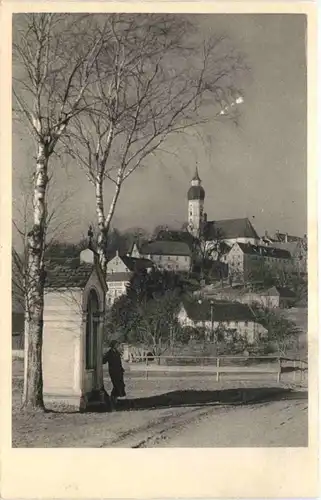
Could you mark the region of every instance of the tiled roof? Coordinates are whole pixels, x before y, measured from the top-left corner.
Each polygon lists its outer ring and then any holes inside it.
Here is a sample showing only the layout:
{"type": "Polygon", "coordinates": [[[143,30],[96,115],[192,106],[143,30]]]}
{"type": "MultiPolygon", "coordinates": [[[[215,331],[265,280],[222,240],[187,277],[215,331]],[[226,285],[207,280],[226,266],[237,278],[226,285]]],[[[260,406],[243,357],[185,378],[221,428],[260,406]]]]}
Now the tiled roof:
{"type": "Polygon", "coordinates": [[[103,277],[101,269],[98,263],[93,264],[91,263],[82,263],[79,258],[75,259],[67,259],[63,262],[47,261],[45,265],[46,278],[45,279],[45,286],[51,288],[84,288],[95,268],[96,270],[102,287],[106,289],[106,283],[103,277]]]}
{"type": "Polygon", "coordinates": [[[141,251],[142,255],[158,255],[191,256],[191,250],[188,244],[184,242],[180,241],[155,240],[146,244],[142,246],[141,251]]]}
{"type": "Polygon", "coordinates": [[[143,258],[135,258],[133,257],[123,256],[121,257],[120,257],[123,262],[130,271],[140,271],[140,270],[149,268],[153,267],[153,263],[151,260],[143,258]]]}
{"type": "Polygon", "coordinates": [[[114,273],[108,273],[107,276],[107,282],[122,282],[129,281],[133,275],[133,273],[131,272],[116,272],[114,273]]]}
{"type": "Polygon", "coordinates": [[[291,255],[289,251],[278,248],[260,245],[254,245],[243,243],[237,243],[242,250],[246,254],[257,255],[265,257],[281,258],[286,259],[290,259],[291,255]]]}
{"type": "Polygon", "coordinates": [[[53,262],[46,265],[46,277],[45,286],[52,288],[63,288],[68,287],[73,288],[84,288],[93,271],[94,267],[92,264],[84,263],[78,263],[80,262],[75,260],[72,262],[66,262],[58,264],[53,262]]]}
{"type": "Polygon", "coordinates": [[[297,236],[291,235],[284,233],[277,232],[272,239],[278,242],[298,242],[302,240],[303,238],[297,236]]]}
{"type": "Polygon", "coordinates": [[[299,241],[294,241],[290,242],[284,243],[278,242],[273,242],[273,247],[279,249],[286,250],[290,253],[292,257],[298,256],[302,253],[301,252],[302,249],[299,241]]]}
{"type": "MultiPolygon", "coordinates": [[[[252,311],[247,305],[239,303],[234,303],[222,301],[213,301],[213,321],[254,321],[255,317],[252,311]]],[[[196,301],[187,301],[183,303],[183,305],[188,316],[193,322],[204,321],[211,321],[211,306],[210,301],[204,300],[200,303],[196,301]]]]}
{"type": "Polygon", "coordinates": [[[220,239],[228,239],[244,237],[245,238],[249,238],[260,239],[248,218],[241,218],[239,219],[230,219],[215,221],[209,221],[205,224],[204,233],[205,237],[209,240],[220,239]]]}

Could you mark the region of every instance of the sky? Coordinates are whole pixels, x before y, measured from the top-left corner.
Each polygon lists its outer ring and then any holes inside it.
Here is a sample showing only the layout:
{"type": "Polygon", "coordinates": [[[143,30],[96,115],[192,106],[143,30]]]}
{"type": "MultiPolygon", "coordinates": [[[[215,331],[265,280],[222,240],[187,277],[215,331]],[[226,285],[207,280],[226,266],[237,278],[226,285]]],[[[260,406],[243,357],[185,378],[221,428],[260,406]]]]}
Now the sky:
{"type": "MultiPolygon", "coordinates": [[[[231,122],[210,122],[200,129],[183,137],[171,139],[167,146],[167,151],[150,158],[145,167],[128,178],[121,192],[112,226],[122,230],[133,227],[142,227],[150,230],[159,224],[178,226],[187,220],[187,192],[197,164],[205,191],[205,209],[209,220],[248,217],[260,235],[266,230],[272,233],[277,230],[303,236],[307,231],[306,63],[305,52],[305,38],[306,20],[304,15],[252,14],[209,14],[193,16],[203,36],[213,33],[226,33],[235,47],[245,54],[247,62],[251,69],[244,82],[244,102],[240,107],[241,116],[238,127],[231,122]]],[[[66,191],[70,193],[69,199],[61,208],[62,220],[68,215],[73,221],[63,239],[77,242],[87,231],[88,225],[95,220],[94,192],[82,171],[68,161],[64,161],[61,166],[56,158],[55,173],[55,192],[63,196],[66,191]]],[[[20,194],[19,181],[33,166],[34,147],[25,129],[13,123],[13,199],[19,206],[20,194]]],[[[105,187],[105,204],[109,205],[113,192],[111,185],[105,187]]]]}

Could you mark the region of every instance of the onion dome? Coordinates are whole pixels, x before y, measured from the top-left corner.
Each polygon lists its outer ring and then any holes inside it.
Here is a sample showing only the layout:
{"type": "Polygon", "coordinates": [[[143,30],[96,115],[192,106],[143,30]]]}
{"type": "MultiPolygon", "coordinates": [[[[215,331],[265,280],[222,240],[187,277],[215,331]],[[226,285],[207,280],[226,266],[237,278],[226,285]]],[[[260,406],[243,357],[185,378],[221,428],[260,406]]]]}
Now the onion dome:
{"type": "Polygon", "coordinates": [[[198,173],[198,169],[197,166],[195,172],[194,176],[191,181],[191,186],[189,190],[188,191],[188,200],[201,200],[203,201],[205,197],[205,191],[203,187],[201,185],[201,180],[198,173]]]}
{"type": "Polygon", "coordinates": [[[188,199],[189,201],[194,200],[200,200],[204,201],[205,197],[205,191],[203,187],[198,185],[199,186],[191,186],[188,191],[188,199]]]}

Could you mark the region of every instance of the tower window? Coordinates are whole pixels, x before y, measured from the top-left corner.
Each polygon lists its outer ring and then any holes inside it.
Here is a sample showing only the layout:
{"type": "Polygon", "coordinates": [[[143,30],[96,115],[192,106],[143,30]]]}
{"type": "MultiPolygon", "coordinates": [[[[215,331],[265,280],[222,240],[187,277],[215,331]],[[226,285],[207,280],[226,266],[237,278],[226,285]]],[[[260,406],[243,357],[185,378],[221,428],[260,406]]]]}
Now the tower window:
{"type": "Polygon", "coordinates": [[[190,212],[190,216],[192,216],[193,215],[191,210],[190,212]]]}

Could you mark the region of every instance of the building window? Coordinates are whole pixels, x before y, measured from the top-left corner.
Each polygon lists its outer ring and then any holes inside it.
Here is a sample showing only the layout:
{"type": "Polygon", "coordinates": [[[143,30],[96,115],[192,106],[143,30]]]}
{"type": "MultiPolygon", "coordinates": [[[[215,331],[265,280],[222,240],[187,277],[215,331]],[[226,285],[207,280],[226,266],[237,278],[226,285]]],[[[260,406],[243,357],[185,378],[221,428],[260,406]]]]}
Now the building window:
{"type": "Polygon", "coordinates": [[[170,260],[170,256],[168,256],[168,262],[170,260]]]}
{"type": "Polygon", "coordinates": [[[248,321],[245,321],[245,327],[249,326],[248,325],[248,321]]]}

